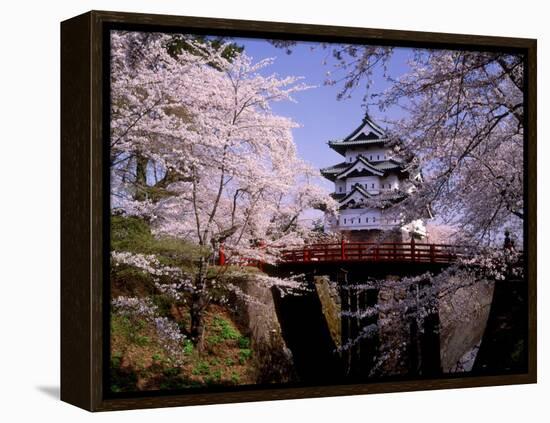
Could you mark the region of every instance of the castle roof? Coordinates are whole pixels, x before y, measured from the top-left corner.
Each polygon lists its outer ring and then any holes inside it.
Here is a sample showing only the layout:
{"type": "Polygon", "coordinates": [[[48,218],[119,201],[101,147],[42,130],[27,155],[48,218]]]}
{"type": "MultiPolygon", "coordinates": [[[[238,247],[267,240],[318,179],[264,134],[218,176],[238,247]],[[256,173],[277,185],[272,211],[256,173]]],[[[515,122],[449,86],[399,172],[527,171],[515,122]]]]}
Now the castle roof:
{"type": "Polygon", "coordinates": [[[374,166],[365,158],[360,154],[355,161],[346,169],[342,171],[336,175],[336,179],[341,179],[346,177],[353,173],[365,173],[377,176],[383,176],[385,172],[378,169],[374,166]]]}
{"type": "Polygon", "coordinates": [[[365,199],[373,198],[373,196],[368,193],[364,188],[359,185],[355,185],[351,191],[346,195],[340,199],[338,201],[341,207],[351,201],[357,202],[357,198],[358,199],[366,198],[365,199]]]}
{"type": "Polygon", "coordinates": [[[332,140],[328,142],[328,146],[340,154],[345,155],[345,151],[350,147],[373,145],[381,144],[382,145],[389,141],[384,130],[373,121],[367,113],[365,115],[361,123],[353,132],[343,139],[339,140],[332,140]]]}
{"type": "Polygon", "coordinates": [[[400,171],[402,168],[402,164],[399,160],[393,159],[377,162],[371,162],[363,156],[359,155],[355,162],[351,163],[347,162],[342,162],[327,168],[321,169],[321,174],[326,178],[332,181],[347,176],[355,171],[359,172],[366,172],[378,176],[382,176],[389,171],[396,170],[400,171]]]}
{"type": "Polygon", "coordinates": [[[349,193],[340,195],[340,196],[333,195],[333,198],[338,201],[340,209],[352,201],[356,205],[360,205],[366,199],[375,199],[381,202],[375,207],[383,209],[388,207],[402,200],[406,196],[401,192],[386,192],[374,195],[368,193],[361,185],[356,184],[349,193]]]}

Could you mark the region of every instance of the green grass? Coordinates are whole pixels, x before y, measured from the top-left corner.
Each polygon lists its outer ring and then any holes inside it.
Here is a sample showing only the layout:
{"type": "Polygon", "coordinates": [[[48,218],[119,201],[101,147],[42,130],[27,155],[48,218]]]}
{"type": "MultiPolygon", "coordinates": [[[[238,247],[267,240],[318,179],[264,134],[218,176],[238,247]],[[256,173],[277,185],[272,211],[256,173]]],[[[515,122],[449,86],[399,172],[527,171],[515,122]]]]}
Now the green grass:
{"type": "Polygon", "coordinates": [[[232,383],[237,384],[241,383],[240,382],[240,377],[238,373],[234,372],[232,372],[231,375],[231,379],[232,383]]]}
{"type": "Polygon", "coordinates": [[[252,357],[252,350],[250,349],[241,349],[239,352],[239,363],[242,365],[252,357]]]}
{"type": "Polygon", "coordinates": [[[138,321],[130,320],[128,317],[115,314],[113,313],[111,321],[111,336],[123,336],[129,343],[141,346],[147,345],[151,342],[150,338],[139,333],[145,328],[145,322],[137,320],[138,321]]]}
{"type": "Polygon", "coordinates": [[[201,375],[206,376],[210,374],[210,367],[208,363],[203,361],[200,361],[194,368],[192,372],[194,376],[195,375],[201,375]]]}
{"type": "Polygon", "coordinates": [[[123,356],[121,352],[114,352],[111,356],[111,367],[115,368],[119,368],[121,364],[122,356],[123,356]]]}
{"type": "Polygon", "coordinates": [[[206,338],[209,345],[213,346],[221,343],[224,340],[218,335],[212,335],[206,338]]]}
{"type": "Polygon", "coordinates": [[[167,237],[157,238],[152,234],[149,224],[141,218],[113,215],[111,218],[111,249],[117,251],[126,251],[135,253],[150,254],[156,254],[162,264],[192,266],[201,256],[207,253],[207,251],[203,251],[197,246],[179,239],[167,237]]]}
{"type": "Polygon", "coordinates": [[[187,339],[184,344],[184,349],[183,347],[184,354],[189,355],[193,354],[194,348],[193,342],[187,339]]]}
{"type": "Polygon", "coordinates": [[[204,380],[207,385],[218,384],[220,383],[222,377],[222,373],[220,369],[218,369],[214,371],[204,379],[204,380]]]}
{"type": "Polygon", "coordinates": [[[213,321],[214,328],[217,332],[218,335],[221,340],[235,340],[240,338],[240,334],[228,321],[223,318],[216,316],[213,321]]]}
{"type": "Polygon", "coordinates": [[[249,338],[241,336],[238,340],[238,344],[239,348],[243,349],[247,349],[250,348],[250,342],[249,338]]]}

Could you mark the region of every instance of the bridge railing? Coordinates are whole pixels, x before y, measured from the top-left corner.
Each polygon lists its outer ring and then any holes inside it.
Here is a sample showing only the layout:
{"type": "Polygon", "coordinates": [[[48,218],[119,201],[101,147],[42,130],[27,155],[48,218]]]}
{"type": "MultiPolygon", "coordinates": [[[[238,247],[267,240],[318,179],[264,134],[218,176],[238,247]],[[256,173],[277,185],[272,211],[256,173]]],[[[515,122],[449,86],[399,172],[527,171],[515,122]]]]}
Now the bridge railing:
{"type": "MultiPolygon", "coordinates": [[[[400,262],[446,264],[454,262],[460,257],[469,255],[467,247],[447,244],[438,244],[420,243],[415,241],[399,243],[348,242],[344,240],[336,243],[309,244],[302,247],[281,249],[279,263],[291,263],[359,261],[376,262],[400,262]]],[[[242,266],[252,266],[262,268],[263,264],[262,260],[243,257],[233,256],[231,260],[231,264],[242,266]]],[[[218,257],[218,264],[223,265],[228,264],[222,245],[218,257]]]]}
{"type": "Polygon", "coordinates": [[[336,243],[312,244],[299,248],[285,249],[281,251],[281,257],[280,261],[284,263],[321,262],[341,261],[404,262],[431,263],[452,263],[460,256],[464,254],[464,248],[447,244],[433,244],[413,242],[399,243],[342,242],[336,243]]]}

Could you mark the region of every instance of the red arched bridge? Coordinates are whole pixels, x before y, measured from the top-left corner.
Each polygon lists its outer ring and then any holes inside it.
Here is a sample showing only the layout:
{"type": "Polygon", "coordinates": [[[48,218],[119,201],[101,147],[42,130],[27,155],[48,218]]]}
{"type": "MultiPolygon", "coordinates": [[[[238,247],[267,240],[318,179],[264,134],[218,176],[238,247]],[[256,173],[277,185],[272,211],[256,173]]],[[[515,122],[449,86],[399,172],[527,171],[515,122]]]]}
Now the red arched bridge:
{"type": "MultiPolygon", "coordinates": [[[[349,242],[345,240],[337,243],[323,243],[309,244],[302,247],[292,248],[284,248],[280,250],[279,263],[288,263],[292,264],[322,262],[379,262],[414,263],[451,264],[466,253],[467,248],[448,244],[440,244],[420,243],[413,240],[409,242],[384,242],[380,243],[364,242],[349,242]]],[[[229,261],[237,264],[262,267],[262,260],[254,259],[239,258],[235,263],[233,259],[229,261]]],[[[220,247],[218,264],[222,265],[229,264],[223,249],[220,247]]]]}

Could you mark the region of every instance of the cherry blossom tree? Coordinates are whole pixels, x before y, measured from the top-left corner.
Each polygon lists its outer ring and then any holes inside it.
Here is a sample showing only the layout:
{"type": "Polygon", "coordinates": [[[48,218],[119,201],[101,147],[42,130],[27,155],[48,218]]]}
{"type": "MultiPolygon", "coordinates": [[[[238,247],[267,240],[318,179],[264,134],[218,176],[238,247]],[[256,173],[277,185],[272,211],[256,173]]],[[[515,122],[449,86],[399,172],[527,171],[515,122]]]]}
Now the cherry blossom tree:
{"type": "Polygon", "coordinates": [[[366,101],[385,110],[398,106],[405,112],[401,119],[390,121],[392,133],[404,142],[406,149],[414,154],[416,163],[423,171],[422,182],[417,181],[415,194],[401,204],[402,210],[414,213],[428,206],[447,223],[454,225],[468,242],[492,243],[508,227],[520,233],[524,216],[523,191],[523,150],[524,110],[523,59],[521,55],[493,52],[477,52],[450,50],[415,50],[409,61],[409,71],[396,79],[385,72],[391,86],[382,93],[373,93],[371,88],[372,76],[377,66],[388,67],[395,50],[389,47],[355,46],[342,46],[334,49],[338,70],[344,73],[343,77],[329,79],[329,83],[343,83],[339,97],[345,98],[358,89],[364,89],[366,101]]]}
{"type": "MultiPolygon", "coordinates": [[[[254,63],[245,53],[237,53],[229,60],[220,53],[223,49],[196,42],[190,38],[181,38],[188,46],[175,55],[169,53],[170,36],[162,35],[147,36],[137,33],[115,33],[113,37],[112,78],[112,117],[111,132],[113,207],[127,214],[138,214],[147,218],[158,236],[178,237],[196,244],[200,251],[189,291],[191,323],[190,336],[194,343],[200,344],[203,332],[203,314],[213,296],[212,292],[219,289],[222,279],[220,272],[211,272],[212,260],[218,248],[223,247],[230,264],[255,259],[267,262],[276,260],[279,246],[301,244],[311,229],[300,224],[300,214],[313,207],[334,211],[334,201],[314,183],[319,173],[298,157],[291,132],[296,125],[291,119],[273,114],[270,107],[274,101],[292,101],[292,93],[308,88],[295,77],[262,76],[262,71],[273,62],[269,59],[254,63]],[[147,169],[139,171],[141,158],[148,163],[147,169]],[[152,189],[148,188],[147,178],[153,178],[152,189]],[[141,190],[143,195],[135,196],[136,189],[141,190]]],[[[259,283],[288,285],[294,282],[259,275],[259,283]]]]}
{"type": "MultiPolygon", "coordinates": [[[[428,225],[428,242],[470,245],[469,252],[440,274],[376,280],[344,287],[355,292],[385,289],[395,292],[417,292],[421,295],[409,295],[399,301],[375,305],[362,310],[342,312],[342,317],[361,320],[379,314],[399,316],[401,320],[412,319],[420,329],[426,317],[438,312],[439,302],[448,301],[458,290],[489,281],[523,281],[521,251],[502,247],[502,235],[508,229],[521,239],[524,215],[523,192],[523,148],[524,114],[523,56],[506,53],[411,49],[407,71],[402,75],[392,75],[392,64],[396,51],[394,47],[378,46],[323,44],[323,48],[331,54],[324,64],[333,66],[327,73],[326,84],[339,87],[338,100],[344,100],[355,95],[361,96],[366,107],[377,107],[390,113],[399,110],[402,119],[388,120],[390,136],[400,142],[394,144],[395,156],[403,159],[413,177],[421,170],[421,178],[411,178],[400,202],[383,202],[379,199],[371,200],[371,206],[391,207],[406,221],[412,221],[428,210],[438,218],[428,225]],[[374,79],[379,76],[385,77],[389,85],[388,90],[375,92],[374,79]]],[[[359,333],[337,349],[342,352],[355,348],[362,340],[376,336],[384,319],[376,323],[370,323],[359,329],[359,333]]],[[[381,375],[384,362],[396,353],[391,345],[390,351],[383,348],[378,352],[371,375],[381,375]]],[[[271,41],[291,54],[295,41],[271,41]]]]}

